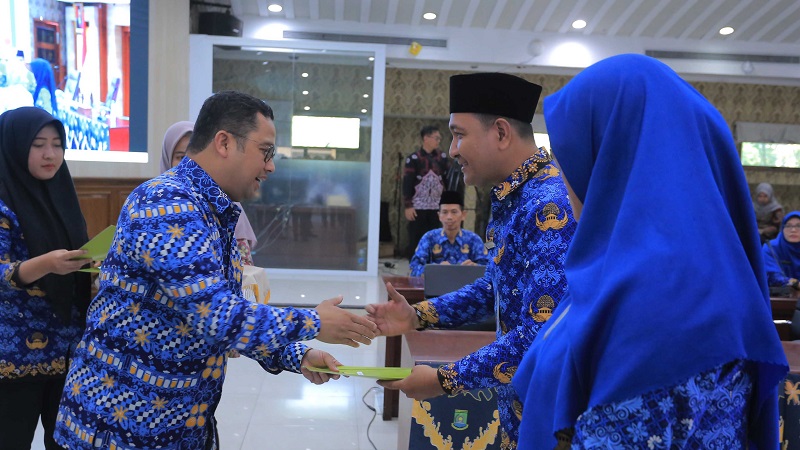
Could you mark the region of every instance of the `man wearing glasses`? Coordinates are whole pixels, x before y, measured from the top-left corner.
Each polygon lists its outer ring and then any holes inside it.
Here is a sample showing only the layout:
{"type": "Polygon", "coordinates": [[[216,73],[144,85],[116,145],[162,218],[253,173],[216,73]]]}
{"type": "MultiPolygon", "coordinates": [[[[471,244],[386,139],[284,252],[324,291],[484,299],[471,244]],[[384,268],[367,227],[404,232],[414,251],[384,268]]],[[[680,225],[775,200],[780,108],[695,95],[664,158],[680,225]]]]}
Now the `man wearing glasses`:
{"type": "Polygon", "coordinates": [[[116,235],[100,274],[100,289],[87,314],[87,328],[75,352],[59,408],[56,441],[71,449],[96,448],[141,448],[218,449],[214,413],[221,395],[229,349],[256,360],[270,374],[285,370],[301,373],[316,385],[337,377],[309,371],[304,366],[336,368],[339,363],[331,354],[306,347],[301,341],[315,338],[324,342],[350,345],[369,344],[377,329],[371,321],[338,308],[341,297],[323,301],[315,309],[277,308],[250,302],[241,297],[242,262],[235,248],[234,229],[241,210],[232,203],[253,198],[270,173],[274,172],[275,132],[272,109],[259,99],[233,91],[222,91],[208,98],[200,111],[187,151],[187,157],[171,170],[139,186],[129,196],[118,219],[116,235]]]}

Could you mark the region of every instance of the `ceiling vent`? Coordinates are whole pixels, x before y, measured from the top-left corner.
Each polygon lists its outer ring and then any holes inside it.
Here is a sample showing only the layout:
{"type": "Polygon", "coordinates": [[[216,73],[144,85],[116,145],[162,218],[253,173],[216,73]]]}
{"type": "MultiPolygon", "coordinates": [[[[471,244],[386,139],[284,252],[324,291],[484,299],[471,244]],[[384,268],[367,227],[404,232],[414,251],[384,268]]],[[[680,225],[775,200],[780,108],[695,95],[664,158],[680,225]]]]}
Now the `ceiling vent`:
{"type": "Polygon", "coordinates": [[[414,42],[426,47],[434,47],[447,48],[447,40],[443,39],[432,39],[401,37],[366,35],[359,35],[328,33],[284,30],[283,37],[287,39],[315,40],[322,41],[368,43],[409,46],[414,42]]]}
{"type": "Polygon", "coordinates": [[[661,59],[680,59],[703,60],[749,62],[753,63],[758,62],[769,63],[800,64],[800,57],[796,56],[771,55],[734,54],[673,51],[646,50],[645,55],[661,59]]]}

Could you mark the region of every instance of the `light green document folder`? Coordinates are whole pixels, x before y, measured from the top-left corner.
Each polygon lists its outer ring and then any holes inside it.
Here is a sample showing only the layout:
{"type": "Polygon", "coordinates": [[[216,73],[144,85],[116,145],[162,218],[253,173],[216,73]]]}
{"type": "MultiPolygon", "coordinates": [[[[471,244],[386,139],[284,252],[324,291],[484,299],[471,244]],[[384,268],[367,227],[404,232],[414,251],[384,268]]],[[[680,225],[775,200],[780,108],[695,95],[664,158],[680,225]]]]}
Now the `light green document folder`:
{"type": "Polygon", "coordinates": [[[81,259],[104,260],[106,257],[113,241],[116,230],[116,225],[110,225],[81,247],[80,249],[88,250],[86,254],[77,258],[81,259]]]}
{"type": "MultiPolygon", "coordinates": [[[[116,225],[110,225],[81,247],[79,248],[87,250],[86,254],[79,257],[76,259],[91,259],[97,261],[101,261],[105,259],[111,246],[116,230],[116,225]]],[[[88,268],[79,269],[80,272],[99,273],[100,271],[100,267],[86,267],[88,268]]]]}
{"type": "MultiPolygon", "coordinates": [[[[374,378],[384,380],[397,380],[405,378],[410,375],[412,368],[384,367],[370,367],[348,366],[338,366],[339,375],[364,377],[369,378],[374,378]]],[[[332,374],[338,374],[326,368],[313,367],[309,366],[303,366],[311,371],[332,374]]]]}

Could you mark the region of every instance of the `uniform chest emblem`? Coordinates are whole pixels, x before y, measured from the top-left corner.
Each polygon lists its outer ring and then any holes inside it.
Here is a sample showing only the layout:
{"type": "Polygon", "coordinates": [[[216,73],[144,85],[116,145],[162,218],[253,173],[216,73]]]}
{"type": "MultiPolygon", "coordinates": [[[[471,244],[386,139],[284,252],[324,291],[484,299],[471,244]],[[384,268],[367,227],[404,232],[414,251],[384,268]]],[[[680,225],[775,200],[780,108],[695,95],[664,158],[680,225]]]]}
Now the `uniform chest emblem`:
{"type": "Polygon", "coordinates": [[[556,204],[551,202],[545,205],[542,211],[544,215],[544,221],[541,221],[538,212],[536,215],[536,225],[539,230],[546,231],[552,229],[558,230],[563,228],[569,220],[566,211],[563,211],[563,214],[561,218],[558,217],[562,212],[556,204]]]}

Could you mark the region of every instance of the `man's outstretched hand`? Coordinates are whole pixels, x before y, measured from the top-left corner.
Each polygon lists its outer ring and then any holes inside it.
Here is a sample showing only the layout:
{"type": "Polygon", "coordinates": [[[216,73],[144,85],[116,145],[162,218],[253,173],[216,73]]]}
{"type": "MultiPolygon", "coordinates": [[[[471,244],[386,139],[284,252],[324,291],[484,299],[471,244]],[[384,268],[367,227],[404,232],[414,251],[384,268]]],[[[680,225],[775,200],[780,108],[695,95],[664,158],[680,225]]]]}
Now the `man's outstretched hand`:
{"type": "Polygon", "coordinates": [[[379,334],[385,336],[394,336],[403,334],[416,329],[419,325],[415,310],[410,305],[403,295],[398,293],[391,283],[386,283],[386,287],[390,297],[388,303],[370,304],[366,306],[367,318],[376,324],[379,334]]]}
{"type": "Polygon", "coordinates": [[[375,323],[368,318],[354,314],[337,306],[343,301],[342,295],[322,302],[315,309],[319,314],[321,325],[317,339],[327,343],[348,345],[352,347],[359,347],[359,343],[369,345],[372,339],[376,337],[378,329],[375,323]]]}

